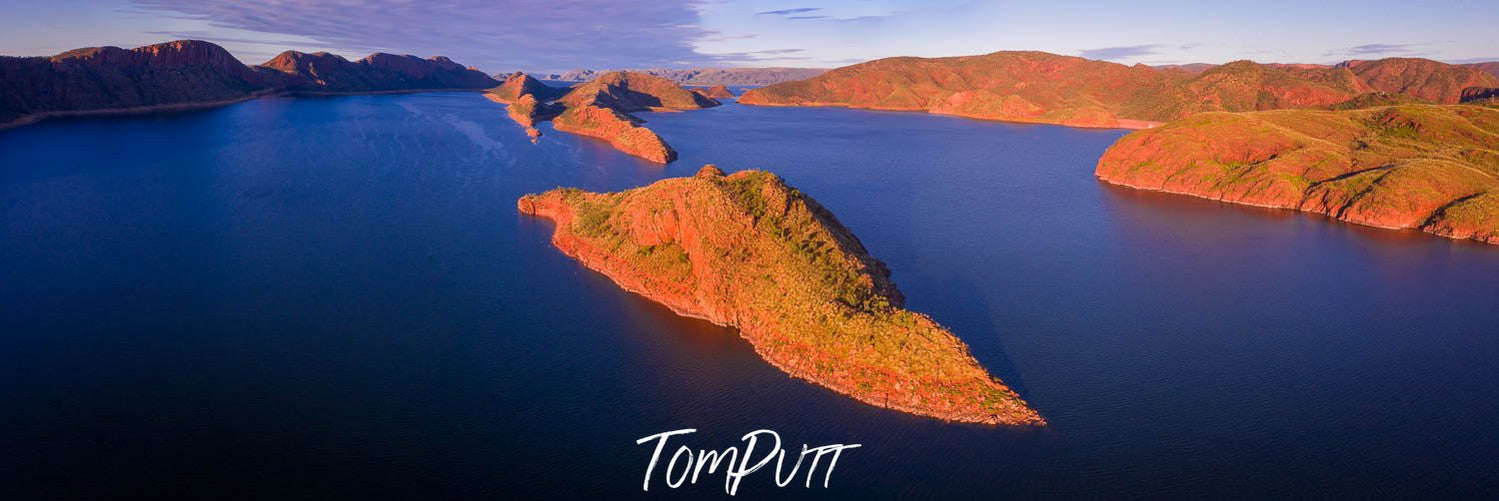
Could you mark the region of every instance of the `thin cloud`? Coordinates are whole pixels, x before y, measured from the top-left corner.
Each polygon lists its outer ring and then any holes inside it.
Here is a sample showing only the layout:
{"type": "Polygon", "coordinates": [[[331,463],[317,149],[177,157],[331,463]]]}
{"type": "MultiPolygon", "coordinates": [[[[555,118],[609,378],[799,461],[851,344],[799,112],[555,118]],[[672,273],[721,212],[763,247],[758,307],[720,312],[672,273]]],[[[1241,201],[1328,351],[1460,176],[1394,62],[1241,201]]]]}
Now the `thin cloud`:
{"type": "Polygon", "coordinates": [[[794,9],[789,9],[766,11],[756,13],[756,15],[770,15],[787,16],[823,10],[820,8],[792,8],[794,9]]]}
{"type": "Polygon", "coordinates": [[[1331,56],[1354,56],[1403,55],[1418,54],[1419,48],[1430,44],[1426,43],[1420,43],[1418,44],[1368,44],[1349,47],[1329,51],[1324,55],[1331,56]]]}
{"type": "Polygon", "coordinates": [[[1103,60],[1107,60],[1124,59],[1134,57],[1159,54],[1159,50],[1162,46],[1160,45],[1150,44],[1148,45],[1142,45],[1111,47],[1084,50],[1080,51],[1080,56],[1088,59],[1103,60]]]}
{"type": "Polygon", "coordinates": [[[684,61],[694,65],[712,65],[717,58],[696,52],[695,43],[715,33],[699,26],[701,0],[659,0],[650,2],[518,0],[499,3],[489,0],[375,0],[251,2],[236,0],[132,0],[137,8],[154,14],[206,22],[210,29],[202,38],[214,42],[213,30],[224,30],[224,36],[244,38],[244,31],[265,34],[267,38],[304,38],[311,41],[285,47],[300,50],[326,50],[347,54],[363,54],[377,51],[407,53],[421,56],[444,55],[464,64],[491,70],[530,68],[612,67],[624,65],[644,67],[672,66],[684,61]]]}
{"type": "Polygon", "coordinates": [[[1499,55],[1489,57],[1470,58],[1462,59],[1450,59],[1444,61],[1451,64],[1473,64],[1491,62],[1499,62],[1499,55]]]}

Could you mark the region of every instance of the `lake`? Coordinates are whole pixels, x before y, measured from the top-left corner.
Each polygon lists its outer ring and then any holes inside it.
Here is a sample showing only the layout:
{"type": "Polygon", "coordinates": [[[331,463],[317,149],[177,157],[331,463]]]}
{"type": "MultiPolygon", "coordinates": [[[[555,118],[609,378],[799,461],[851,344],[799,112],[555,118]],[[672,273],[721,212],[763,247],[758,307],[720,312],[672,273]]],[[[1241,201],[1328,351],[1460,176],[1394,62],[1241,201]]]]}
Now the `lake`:
{"type": "Polygon", "coordinates": [[[842,455],[828,490],[773,486],[768,471],[745,479],[738,495],[887,498],[1020,497],[1495,496],[1499,484],[1499,247],[1359,227],[1323,218],[1105,186],[1092,176],[1097,157],[1125,131],[998,123],[911,113],[727,106],[694,112],[641,114],[682,156],[666,168],[630,157],[598,141],[551,131],[533,145],[500,106],[470,92],[321,98],[269,98],[195,113],[50,121],[0,133],[0,475],[1,497],[208,494],[251,497],[551,497],[723,495],[722,476],[674,490],[639,490],[651,449],[636,439],[681,427],[700,430],[683,444],[721,450],[761,427],[777,431],[788,444],[862,443],[842,455]],[[825,205],[892,269],[911,309],[929,314],[967,342],[978,360],[1018,391],[1053,425],[1041,431],[954,425],[875,408],[784,375],[760,360],[734,330],[675,316],[575,263],[550,246],[550,223],[516,214],[517,197],[563,185],[614,191],[692,173],[704,164],[771,170],[825,205]]]}

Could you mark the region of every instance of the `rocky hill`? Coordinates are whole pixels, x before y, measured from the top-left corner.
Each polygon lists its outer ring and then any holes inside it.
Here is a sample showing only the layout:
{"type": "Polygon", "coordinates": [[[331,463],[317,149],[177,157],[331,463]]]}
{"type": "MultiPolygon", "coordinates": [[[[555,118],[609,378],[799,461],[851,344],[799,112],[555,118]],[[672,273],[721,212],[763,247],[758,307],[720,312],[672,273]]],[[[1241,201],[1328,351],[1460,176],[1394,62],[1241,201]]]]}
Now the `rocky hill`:
{"type": "Polygon", "coordinates": [[[1479,70],[1494,76],[1499,77],[1499,61],[1493,61],[1489,62],[1473,63],[1462,65],[1479,70]]]}
{"type": "Polygon", "coordinates": [[[346,93],[439,89],[483,89],[497,86],[498,82],[482,72],[465,67],[444,57],[419,58],[415,56],[375,53],[357,61],[350,61],[340,56],[324,52],[308,53],[285,51],[261,66],[290,75],[296,83],[290,86],[291,90],[314,92],[346,93]]]}
{"type": "Polygon", "coordinates": [[[203,41],[183,40],[127,49],[104,47],[77,49],[49,57],[0,57],[0,127],[19,125],[54,116],[113,113],[131,113],[216,106],[262,95],[289,92],[369,92],[430,89],[480,89],[498,84],[487,76],[441,57],[425,59],[377,53],[354,63],[327,53],[307,54],[287,51],[268,62],[266,66],[246,66],[218,45],[203,41]]]}
{"type": "Polygon", "coordinates": [[[246,99],[287,84],[279,73],[247,67],[219,46],[207,42],[184,40],[128,49],[105,47],[77,49],[50,57],[0,57],[0,126],[22,124],[48,117],[103,111],[123,112],[216,105],[246,99]]]}
{"type": "Polygon", "coordinates": [[[694,88],[693,90],[700,93],[703,96],[710,99],[731,99],[736,97],[734,93],[724,85],[717,85],[707,88],[694,88]]]}
{"type": "Polygon", "coordinates": [[[1142,189],[1170,192],[1235,203],[1312,212],[1363,225],[1397,229],[1412,228],[1447,237],[1499,243],[1499,109],[1474,106],[1409,104],[1343,111],[1288,110],[1247,113],[1203,113],[1150,130],[1131,133],[1109,148],[1100,160],[1095,174],[1106,182],[1142,189]]]}
{"type": "Polygon", "coordinates": [[[517,72],[505,76],[501,84],[486,92],[499,102],[509,103],[518,99],[523,95],[530,94],[542,102],[554,100],[565,93],[565,89],[557,89],[546,85],[529,75],[521,72],[517,72]]]}
{"type": "Polygon", "coordinates": [[[1430,102],[1449,104],[1459,103],[1464,90],[1473,87],[1499,87],[1499,77],[1469,66],[1453,65],[1427,59],[1413,58],[1388,58],[1371,61],[1348,61],[1337,65],[1350,70],[1375,91],[1403,94],[1430,102]]]}
{"type": "Polygon", "coordinates": [[[987,55],[943,58],[888,58],[837,69],[808,80],[773,85],[748,91],[737,101],[742,104],[781,106],[836,106],[949,114],[974,118],[1091,127],[1142,128],[1208,111],[1252,111],[1294,108],[1326,108],[1375,90],[1401,94],[1432,102],[1457,103],[1465,87],[1493,87],[1494,77],[1471,68],[1418,59],[1395,59],[1346,63],[1339,66],[1262,64],[1244,60],[1208,68],[1160,69],[1142,65],[1131,66],[1039,52],[999,52],[987,55]]]}
{"type": "Polygon", "coordinates": [[[601,75],[592,81],[575,86],[554,102],[548,103],[548,98],[537,94],[552,94],[559,92],[522,73],[509,76],[506,83],[486,94],[493,100],[510,104],[509,116],[526,127],[533,140],[542,134],[534,125],[537,121],[551,120],[556,130],[603,139],[619,150],[657,163],[667,163],[676,159],[677,153],[658,134],[641,125],[645,122],[629,113],[643,111],[680,111],[700,109],[720,105],[717,101],[661,78],[633,72],[614,72],[601,75]]]}
{"type": "Polygon", "coordinates": [[[962,340],[926,316],[902,308],[904,300],[885,265],[869,255],[858,239],[823,206],[770,173],[750,170],[728,176],[708,165],[694,177],[666,179],[648,186],[617,193],[591,193],[565,188],[519,199],[519,211],[556,222],[552,241],[559,250],[631,291],[665,305],[680,314],[736,327],[764,359],[787,373],[873,405],[946,420],[997,425],[1044,425],[1044,420],[1000,380],[990,375],[970,354],[962,340]]]}

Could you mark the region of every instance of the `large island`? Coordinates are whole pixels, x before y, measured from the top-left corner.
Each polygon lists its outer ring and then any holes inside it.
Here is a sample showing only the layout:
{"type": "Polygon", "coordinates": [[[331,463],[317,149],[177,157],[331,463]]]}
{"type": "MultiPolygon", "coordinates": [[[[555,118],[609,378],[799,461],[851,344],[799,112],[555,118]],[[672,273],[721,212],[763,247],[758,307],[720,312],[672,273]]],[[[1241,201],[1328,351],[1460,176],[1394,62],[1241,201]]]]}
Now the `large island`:
{"type": "Polygon", "coordinates": [[[706,166],[695,177],[666,179],[647,186],[616,193],[591,193],[573,189],[558,189],[518,200],[519,211],[556,222],[552,241],[561,251],[631,291],[665,305],[681,314],[737,328],[763,358],[786,372],[873,405],[951,421],[999,425],[1045,425],[1045,421],[1005,384],[988,373],[971,355],[962,341],[927,316],[901,308],[904,300],[883,263],[870,256],[857,238],[820,204],[766,171],[745,171],[726,176],[716,167],[706,166]]]}

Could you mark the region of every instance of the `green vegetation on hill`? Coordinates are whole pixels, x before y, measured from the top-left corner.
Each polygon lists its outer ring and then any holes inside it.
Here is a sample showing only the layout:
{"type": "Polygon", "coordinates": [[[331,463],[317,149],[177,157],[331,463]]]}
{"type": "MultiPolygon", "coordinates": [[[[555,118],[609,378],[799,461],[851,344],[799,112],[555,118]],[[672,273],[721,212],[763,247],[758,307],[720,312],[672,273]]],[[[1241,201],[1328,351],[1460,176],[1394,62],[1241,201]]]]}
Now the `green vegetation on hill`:
{"type": "Polygon", "coordinates": [[[768,172],[748,171],[726,176],[710,165],[693,178],[666,179],[645,187],[614,193],[590,193],[567,188],[521,198],[520,211],[553,219],[558,224],[553,239],[558,248],[623,286],[685,314],[736,327],[765,359],[785,371],[870,404],[948,420],[993,424],[1037,425],[1045,422],[1018,396],[975,361],[962,341],[926,316],[902,309],[904,300],[883,264],[869,255],[860,242],[821,205],[768,172]]]}
{"type": "Polygon", "coordinates": [[[1440,103],[1457,103],[1464,89],[1475,86],[1499,87],[1499,79],[1473,68],[1417,59],[1391,59],[1334,67],[1310,65],[1273,65],[1239,61],[1209,68],[1199,74],[1179,70],[1134,66],[1038,52],[999,52],[978,56],[935,58],[896,57],[836,69],[808,80],[778,84],[748,91],[737,102],[744,104],[780,106],[831,106],[928,112],[977,118],[1094,127],[1142,127],[1209,111],[1247,111],[1330,107],[1364,93],[1380,91],[1440,103]]]}
{"type": "Polygon", "coordinates": [[[1442,236],[1499,243],[1499,213],[1495,212],[1499,188],[1499,109],[1472,106],[1411,104],[1338,111],[1287,110],[1249,113],[1203,113],[1155,129],[1129,134],[1112,146],[1099,161],[1097,176],[1111,183],[1253,205],[1288,208],[1324,214],[1354,223],[1387,228],[1417,228],[1442,236]]]}

